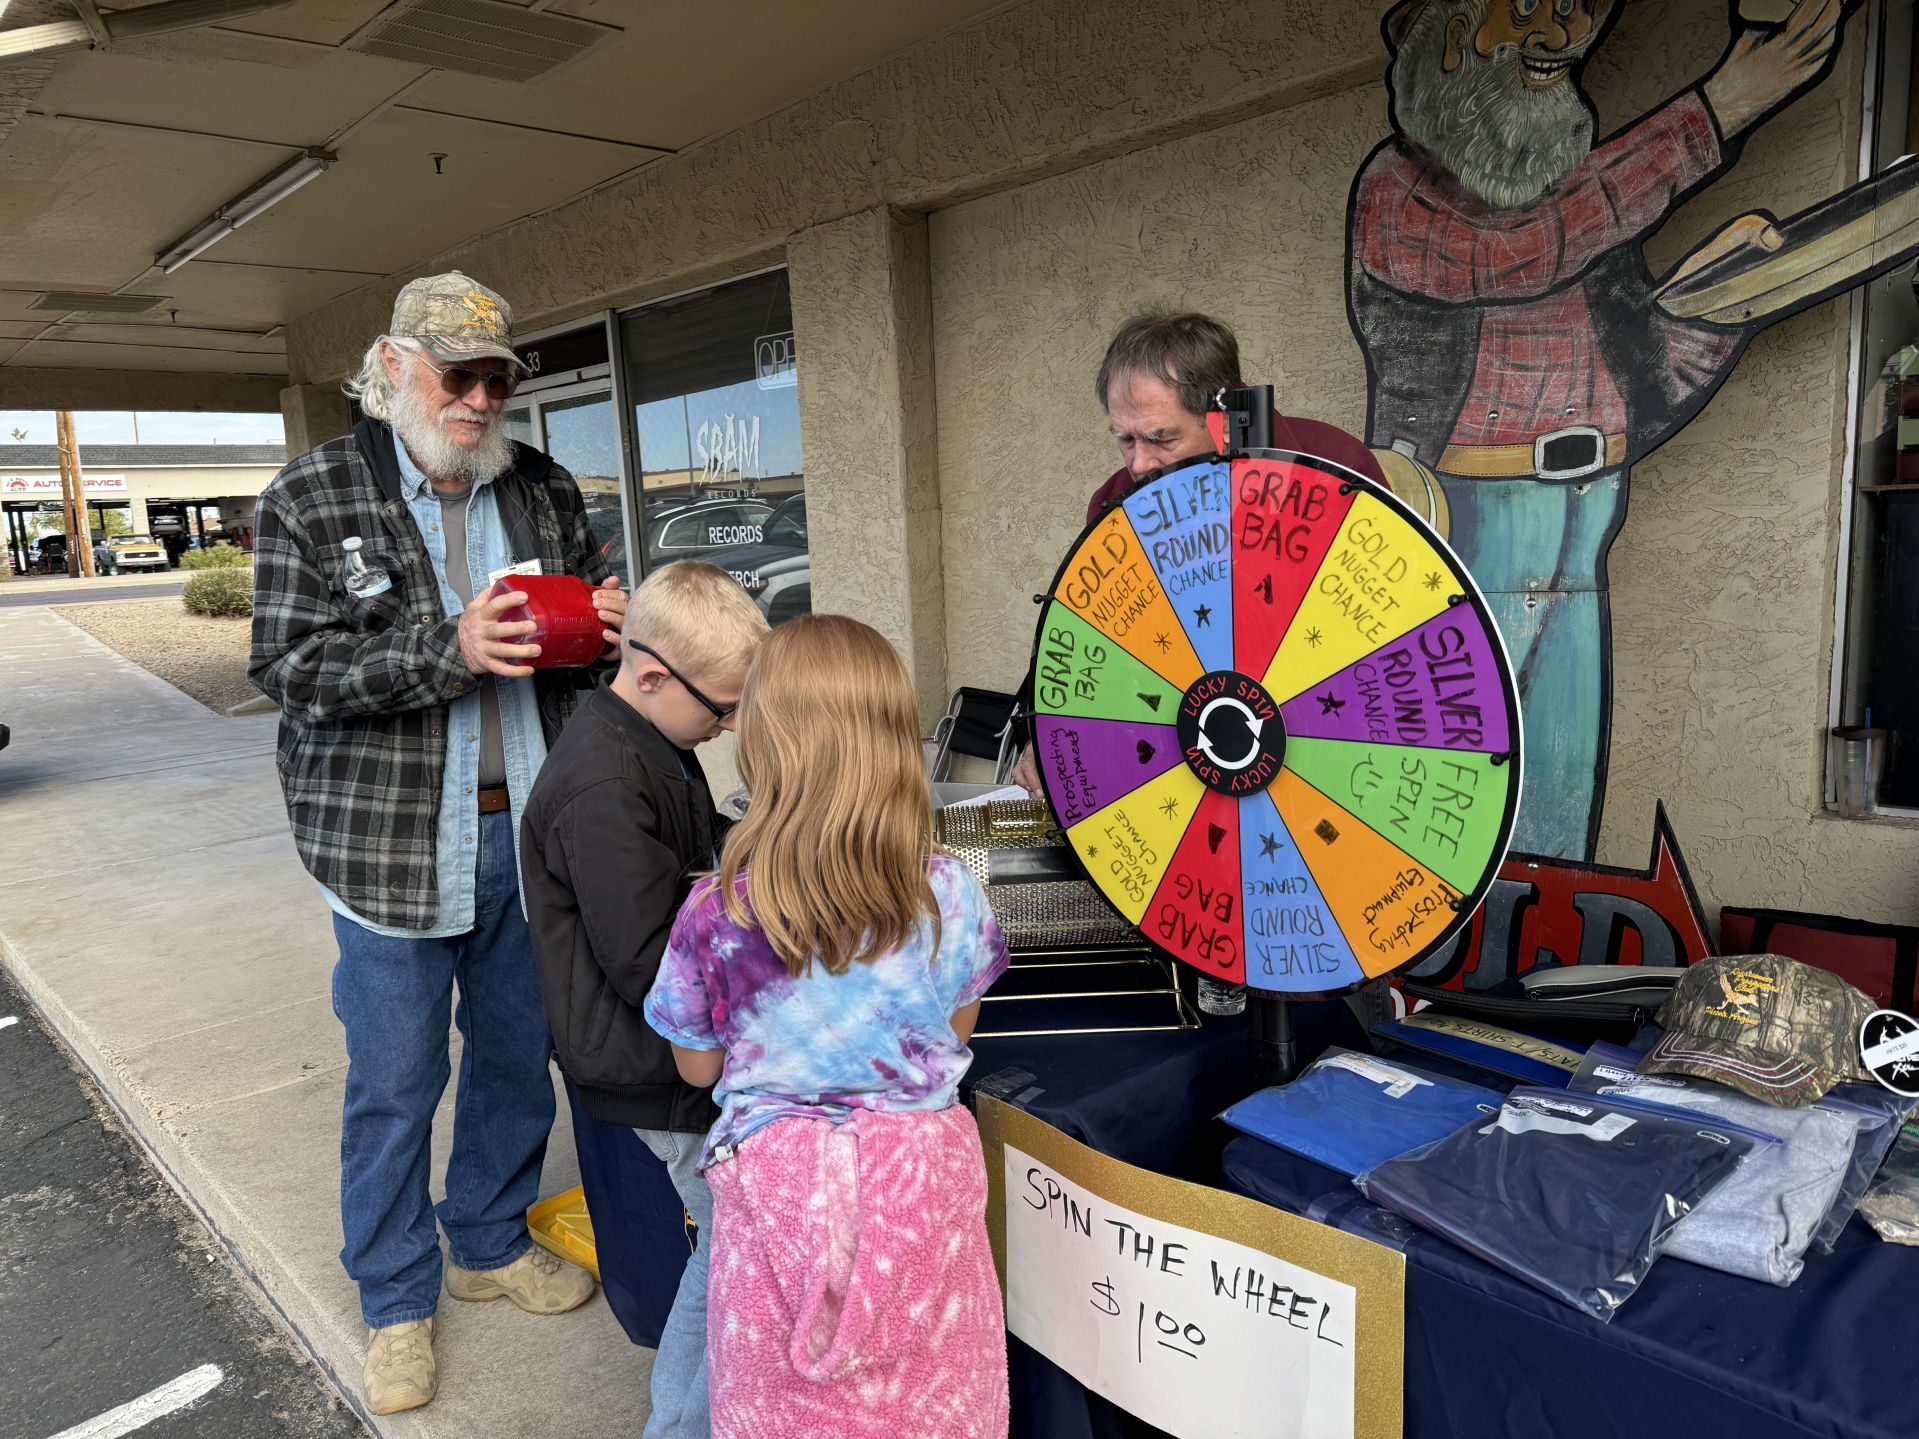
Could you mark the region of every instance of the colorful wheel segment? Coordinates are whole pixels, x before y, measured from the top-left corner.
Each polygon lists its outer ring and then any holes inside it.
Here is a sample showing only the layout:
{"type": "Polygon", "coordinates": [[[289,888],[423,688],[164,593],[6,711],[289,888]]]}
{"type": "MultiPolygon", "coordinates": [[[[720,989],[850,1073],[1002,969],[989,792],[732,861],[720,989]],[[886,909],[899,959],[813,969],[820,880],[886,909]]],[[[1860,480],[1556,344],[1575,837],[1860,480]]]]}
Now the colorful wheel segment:
{"type": "Polygon", "coordinates": [[[1337,990],[1419,961],[1467,922],[1504,860],[1519,797],[1521,724],[1509,660],[1482,596],[1445,543],[1383,487],[1322,460],[1281,452],[1189,461],[1148,478],[1090,525],[1066,557],[1043,604],[1034,656],[1034,753],[1053,810],[1089,878],[1150,941],[1205,973],[1285,994],[1337,990]]]}

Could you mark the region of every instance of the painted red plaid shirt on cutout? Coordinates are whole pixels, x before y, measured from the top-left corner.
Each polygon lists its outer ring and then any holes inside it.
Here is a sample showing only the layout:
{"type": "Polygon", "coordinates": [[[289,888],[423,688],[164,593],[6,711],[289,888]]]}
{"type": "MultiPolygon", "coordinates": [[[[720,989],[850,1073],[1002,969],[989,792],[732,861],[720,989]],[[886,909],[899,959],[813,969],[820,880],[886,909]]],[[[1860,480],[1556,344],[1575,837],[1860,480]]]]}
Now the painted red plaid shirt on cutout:
{"type": "MultiPolygon", "coordinates": [[[[1500,208],[1470,192],[1431,154],[1398,139],[1379,149],[1361,176],[1355,199],[1357,260],[1372,277],[1397,290],[1445,303],[1484,306],[1472,386],[1449,439],[1472,446],[1522,443],[1568,425],[1593,425],[1610,435],[1626,432],[1626,406],[1601,355],[1580,276],[1605,252],[1646,235],[1664,220],[1678,196],[1719,169],[1722,158],[1715,125],[1701,95],[1689,90],[1596,149],[1557,185],[1526,207],[1500,208]]],[[[1661,323],[1658,329],[1681,379],[1706,385],[1731,357],[1738,336],[1661,323]]]]}

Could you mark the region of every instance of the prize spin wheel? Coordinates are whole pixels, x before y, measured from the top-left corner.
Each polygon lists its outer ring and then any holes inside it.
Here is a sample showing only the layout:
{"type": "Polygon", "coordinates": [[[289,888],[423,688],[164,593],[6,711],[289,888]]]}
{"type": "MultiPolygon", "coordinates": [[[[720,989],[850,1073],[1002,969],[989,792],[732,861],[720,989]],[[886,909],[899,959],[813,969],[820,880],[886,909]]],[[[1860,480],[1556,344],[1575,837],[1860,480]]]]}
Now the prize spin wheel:
{"type": "Polygon", "coordinates": [[[1050,806],[1088,878],[1146,939],[1208,976],[1252,987],[1254,1067],[1265,1081],[1291,1077],[1291,1035],[1283,997],[1340,990],[1419,962],[1467,924],[1504,860],[1520,795],[1522,728],[1509,658],[1481,593],[1445,543],[1386,488],[1328,461],[1271,449],[1191,460],[1156,473],[1102,513],[1074,544],[1043,601],[1034,662],[1034,753],[1050,806]]]}

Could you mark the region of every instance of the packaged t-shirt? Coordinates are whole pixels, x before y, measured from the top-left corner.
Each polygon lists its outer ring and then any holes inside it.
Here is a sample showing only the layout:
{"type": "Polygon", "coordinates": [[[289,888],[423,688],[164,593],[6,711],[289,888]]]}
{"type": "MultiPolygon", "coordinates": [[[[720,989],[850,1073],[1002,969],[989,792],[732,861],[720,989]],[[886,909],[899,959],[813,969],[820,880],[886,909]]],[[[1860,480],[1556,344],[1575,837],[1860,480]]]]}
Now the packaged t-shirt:
{"type": "Polygon", "coordinates": [[[1790,1285],[1804,1268],[1804,1254],[1832,1205],[1852,1158],[1859,1114],[1821,1105],[1788,1109],[1771,1105],[1711,1081],[1662,1075],[1632,1076],[1599,1092],[1603,1095],[1625,1095],[1694,1112],[1775,1135],[1781,1142],[1753,1154],[1734,1176],[1701,1203],[1675,1227],[1664,1252],[1701,1265],[1780,1286],[1790,1285]]]}
{"type": "Polygon", "coordinates": [[[1734,1174],[1754,1148],[1778,1143],[1768,1135],[1628,1098],[1529,1087],[1514,1090],[1491,1122],[1469,1124],[1445,1139],[1378,1165],[1354,1181],[1369,1198],[1605,1323],[1638,1288],[1674,1225],[1734,1174]]]}
{"type": "Polygon", "coordinates": [[[1901,1126],[1914,1112],[1919,1102],[1873,1084],[1846,1082],[1836,1086],[1820,1101],[1818,1106],[1855,1112],[1858,1126],[1852,1158],[1832,1205],[1814,1235],[1812,1248],[1822,1253],[1831,1253],[1838,1237],[1893,1146],[1901,1126]]]}
{"type": "Polygon", "coordinates": [[[1221,1117],[1233,1128],[1348,1175],[1358,1174],[1387,1159],[1449,1135],[1465,1123],[1497,1114],[1503,1098],[1498,1092],[1426,1072],[1414,1066],[1333,1047],[1290,1084],[1263,1089],[1227,1109],[1221,1117]]]}

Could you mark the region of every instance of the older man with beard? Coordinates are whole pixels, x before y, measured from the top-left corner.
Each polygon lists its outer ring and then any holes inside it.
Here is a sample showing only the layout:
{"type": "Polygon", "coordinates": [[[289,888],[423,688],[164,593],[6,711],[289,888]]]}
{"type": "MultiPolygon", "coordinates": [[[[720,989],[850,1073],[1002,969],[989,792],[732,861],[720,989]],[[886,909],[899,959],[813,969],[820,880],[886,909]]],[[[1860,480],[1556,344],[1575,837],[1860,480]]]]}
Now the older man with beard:
{"type": "Polygon", "coordinates": [[[532,668],[531,623],[501,620],[526,595],[487,596],[492,578],[511,568],[588,579],[614,657],[627,601],[600,559],[575,481],[546,455],[504,437],[500,415],[519,373],[506,301],[456,271],[408,283],[349,389],[367,416],[351,432],[292,461],[260,496],[251,679],[280,704],[279,768],[296,846],[331,909],[339,954],[331,992],[349,1051],[341,1143],[342,1263],[357,1284],[371,1343],[363,1377],[369,1410],[380,1415],[427,1404],[437,1385],[432,1343],[443,1265],[429,1189],[432,1118],[449,1076],[449,1008],[463,1038],[452,1147],[437,1217],[452,1262],[444,1287],[459,1300],[506,1298],[533,1314],[560,1314],[591,1297],[592,1278],[531,1244],[527,1228],[555,1108],[548,1063],[550,1045],[518,882],[519,814],[543,760],[591,673],[532,668]]]}
{"type": "MultiPolygon", "coordinates": [[[[1371,375],[1369,444],[1415,457],[1436,471],[1450,505],[1452,542],[1491,602],[1515,665],[1524,714],[1527,772],[1515,848],[1558,856],[1589,858],[1597,839],[1610,710],[1606,553],[1625,516],[1629,466],[1690,420],[1736,361],[1751,332],[1677,320],[1661,311],[1639,245],[1687,195],[1732,164],[1742,135],[1825,73],[1837,42],[1842,0],[1802,0],[1782,28],[1742,31],[1707,78],[1594,148],[1594,114],[1577,74],[1608,25],[1615,0],[1406,0],[1386,16],[1395,133],[1370,156],[1356,181],[1349,216],[1349,304],[1371,375]]],[[[1776,237],[1751,216],[1728,227],[1705,254],[1776,237]]]]}

